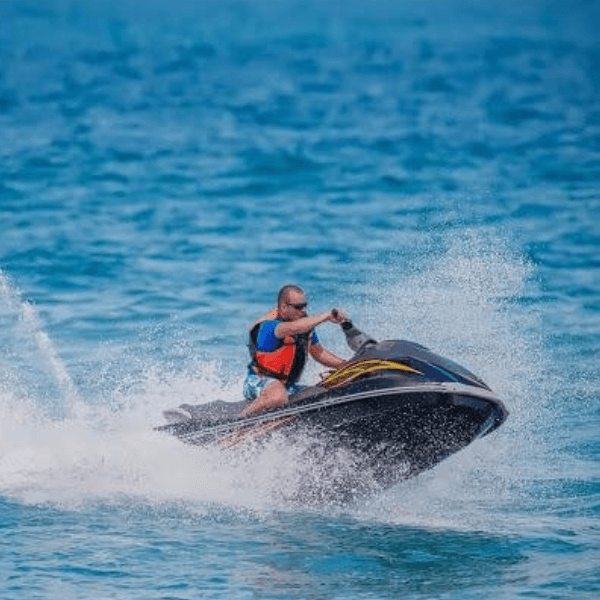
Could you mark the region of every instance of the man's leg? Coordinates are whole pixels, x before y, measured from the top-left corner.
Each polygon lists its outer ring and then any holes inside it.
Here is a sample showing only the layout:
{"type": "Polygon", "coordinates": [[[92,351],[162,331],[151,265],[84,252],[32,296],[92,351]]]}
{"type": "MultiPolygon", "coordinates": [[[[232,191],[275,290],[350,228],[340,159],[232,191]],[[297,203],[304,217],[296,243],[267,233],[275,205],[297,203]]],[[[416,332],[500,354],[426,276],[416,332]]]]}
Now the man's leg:
{"type": "Polygon", "coordinates": [[[259,397],[247,406],[241,411],[240,416],[244,417],[278,407],[286,403],[288,399],[288,393],[282,381],[275,380],[264,388],[259,397]]]}

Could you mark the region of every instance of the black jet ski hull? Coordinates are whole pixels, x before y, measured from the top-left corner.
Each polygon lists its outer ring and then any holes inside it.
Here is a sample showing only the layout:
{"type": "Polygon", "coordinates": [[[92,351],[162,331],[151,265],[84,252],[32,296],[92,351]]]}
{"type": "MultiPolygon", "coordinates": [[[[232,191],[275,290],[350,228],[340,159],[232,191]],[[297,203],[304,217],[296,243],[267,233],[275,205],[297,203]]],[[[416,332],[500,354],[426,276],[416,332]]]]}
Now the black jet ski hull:
{"type": "MultiPolygon", "coordinates": [[[[430,383],[419,385],[373,390],[365,390],[346,395],[318,394],[319,385],[296,396],[296,401],[278,409],[249,418],[229,420],[223,418],[227,411],[226,403],[220,404],[221,418],[212,424],[202,419],[192,419],[160,427],[188,443],[200,445],[216,445],[222,448],[236,448],[262,439],[276,431],[291,442],[313,440],[316,453],[322,454],[324,447],[346,450],[356,461],[356,468],[363,472],[368,471],[370,481],[379,487],[388,487],[401,479],[413,476],[436,465],[443,459],[497,428],[506,418],[507,413],[502,403],[488,390],[457,383],[430,383]]],[[[230,404],[232,414],[237,414],[241,406],[237,404],[230,404]]],[[[308,463],[316,457],[306,456],[308,463]]],[[[338,484],[336,495],[341,495],[338,484]]]]}

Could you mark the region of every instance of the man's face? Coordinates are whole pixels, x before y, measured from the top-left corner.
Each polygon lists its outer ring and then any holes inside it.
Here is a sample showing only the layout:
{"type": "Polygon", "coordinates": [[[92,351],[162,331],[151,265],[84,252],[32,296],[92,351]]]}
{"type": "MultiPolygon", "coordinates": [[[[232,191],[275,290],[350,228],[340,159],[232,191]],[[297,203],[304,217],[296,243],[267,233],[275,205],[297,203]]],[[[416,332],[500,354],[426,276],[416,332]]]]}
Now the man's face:
{"type": "Polygon", "coordinates": [[[288,293],[280,309],[280,313],[284,320],[293,321],[306,316],[307,303],[305,295],[306,294],[292,290],[288,292],[288,293]]]}

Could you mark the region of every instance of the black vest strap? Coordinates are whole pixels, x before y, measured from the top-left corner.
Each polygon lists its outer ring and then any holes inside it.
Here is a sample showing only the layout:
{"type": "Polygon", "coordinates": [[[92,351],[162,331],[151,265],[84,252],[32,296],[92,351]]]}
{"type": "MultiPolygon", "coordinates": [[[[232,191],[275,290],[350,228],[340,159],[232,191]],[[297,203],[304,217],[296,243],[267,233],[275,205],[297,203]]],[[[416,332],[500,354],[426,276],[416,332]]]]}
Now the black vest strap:
{"type": "Polygon", "coordinates": [[[285,384],[290,385],[296,383],[300,377],[306,364],[308,349],[308,333],[294,335],[296,350],[295,357],[290,374],[285,384]]]}

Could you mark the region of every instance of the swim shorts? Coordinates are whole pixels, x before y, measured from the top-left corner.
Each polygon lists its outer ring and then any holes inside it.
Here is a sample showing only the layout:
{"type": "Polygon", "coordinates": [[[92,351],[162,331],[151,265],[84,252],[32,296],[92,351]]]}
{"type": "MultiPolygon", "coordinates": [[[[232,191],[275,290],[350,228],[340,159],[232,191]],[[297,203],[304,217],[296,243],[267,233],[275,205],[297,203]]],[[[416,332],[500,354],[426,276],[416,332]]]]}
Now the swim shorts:
{"type": "MultiPolygon", "coordinates": [[[[250,369],[249,368],[243,386],[243,396],[246,401],[251,401],[256,400],[267,386],[278,379],[266,376],[260,376],[250,369]]],[[[286,386],[287,391],[291,394],[299,391],[305,387],[298,384],[291,384],[286,386]]]]}

